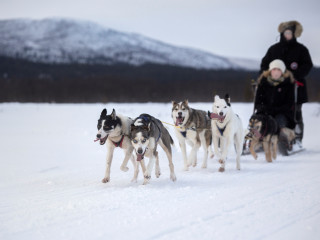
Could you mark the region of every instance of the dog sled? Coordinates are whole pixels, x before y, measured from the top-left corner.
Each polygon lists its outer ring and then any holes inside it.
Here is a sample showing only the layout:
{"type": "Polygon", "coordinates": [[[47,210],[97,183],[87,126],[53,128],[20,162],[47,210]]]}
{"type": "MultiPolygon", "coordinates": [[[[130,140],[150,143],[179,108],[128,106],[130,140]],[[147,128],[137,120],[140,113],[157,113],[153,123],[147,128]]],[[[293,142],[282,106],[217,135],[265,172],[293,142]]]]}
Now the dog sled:
{"type": "MultiPolygon", "coordinates": [[[[278,149],[281,155],[288,156],[304,151],[305,149],[299,141],[296,141],[296,137],[288,143],[284,137],[280,135],[279,138],[278,145],[278,149]]],[[[246,155],[251,154],[250,149],[250,147],[252,143],[252,135],[257,134],[254,129],[249,126],[248,127],[247,132],[245,136],[242,155],[246,155]]],[[[253,103],[255,103],[256,95],[258,84],[256,80],[252,79],[251,82],[252,89],[253,93],[253,103]]],[[[262,142],[263,137],[259,136],[261,140],[259,144],[255,145],[255,152],[261,152],[263,151],[262,142]]],[[[297,91],[298,87],[296,83],[295,85],[294,91],[295,101],[295,105],[297,105],[297,91]]],[[[253,115],[255,112],[255,105],[253,108],[253,115]]]]}

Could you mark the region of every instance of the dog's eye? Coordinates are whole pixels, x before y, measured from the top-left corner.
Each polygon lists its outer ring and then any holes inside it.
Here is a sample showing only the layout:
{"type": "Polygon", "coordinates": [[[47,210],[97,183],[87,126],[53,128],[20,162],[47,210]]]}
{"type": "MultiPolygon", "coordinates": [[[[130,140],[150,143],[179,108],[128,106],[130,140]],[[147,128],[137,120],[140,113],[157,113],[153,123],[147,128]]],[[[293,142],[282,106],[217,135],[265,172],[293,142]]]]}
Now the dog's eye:
{"type": "Polygon", "coordinates": [[[185,108],[182,108],[182,111],[185,111],[185,108]]]}
{"type": "Polygon", "coordinates": [[[131,141],[136,144],[138,141],[134,139],[131,141]]]}
{"type": "Polygon", "coordinates": [[[227,108],[227,106],[223,107],[226,108],[227,108]]]}
{"type": "Polygon", "coordinates": [[[97,127],[99,130],[101,127],[100,123],[97,127]]]}
{"type": "Polygon", "coordinates": [[[144,139],[140,142],[145,143],[146,141],[146,139],[144,139]]]}
{"type": "Polygon", "coordinates": [[[219,108],[219,106],[216,106],[216,108],[219,108]]]}

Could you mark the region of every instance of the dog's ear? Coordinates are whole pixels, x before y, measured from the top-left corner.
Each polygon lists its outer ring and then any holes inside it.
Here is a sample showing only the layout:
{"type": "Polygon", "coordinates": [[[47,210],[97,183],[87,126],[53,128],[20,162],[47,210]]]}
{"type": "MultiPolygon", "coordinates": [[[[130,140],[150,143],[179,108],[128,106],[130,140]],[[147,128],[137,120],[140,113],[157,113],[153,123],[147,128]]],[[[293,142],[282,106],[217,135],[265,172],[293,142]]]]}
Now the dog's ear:
{"type": "Polygon", "coordinates": [[[101,113],[100,118],[102,118],[106,116],[107,114],[107,110],[105,109],[103,109],[101,113]]]}
{"type": "Polygon", "coordinates": [[[132,131],[136,129],[137,127],[133,124],[131,124],[130,129],[132,131]]]}
{"type": "Polygon", "coordinates": [[[114,108],[111,114],[112,119],[115,120],[116,120],[116,112],[114,108]]]}
{"type": "Polygon", "coordinates": [[[176,101],[172,101],[172,106],[174,106],[178,104],[176,101]]]}
{"type": "Polygon", "coordinates": [[[188,99],[185,99],[183,102],[184,105],[187,106],[188,106],[188,102],[189,104],[188,99]]]}
{"type": "Polygon", "coordinates": [[[228,92],[225,96],[225,100],[228,106],[231,106],[230,101],[231,100],[229,95],[228,92]]]}
{"type": "Polygon", "coordinates": [[[215,95],[214,100],[215,102],[219,100],[220,99],[219,95],[215,95]]]}
{"type": "Polygon", "coordinates": [[[207,113],[209,118],[211,119],[211,112],[209,110],[207,113]]]}
{"type": "Polygon", "coordinates": [[[150,131],[151,127],[151,122],[150,122],[147,127],[147,130],[150,131]]]}

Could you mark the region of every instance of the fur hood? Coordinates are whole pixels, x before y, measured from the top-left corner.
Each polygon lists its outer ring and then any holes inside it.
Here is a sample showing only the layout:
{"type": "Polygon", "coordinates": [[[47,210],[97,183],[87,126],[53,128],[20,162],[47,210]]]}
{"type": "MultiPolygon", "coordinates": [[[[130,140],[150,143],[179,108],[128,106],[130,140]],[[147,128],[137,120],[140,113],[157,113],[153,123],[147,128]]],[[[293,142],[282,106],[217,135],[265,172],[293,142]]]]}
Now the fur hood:
{"type": "Polygon", "coordinates": [[[297,21],[287,21],[289,22],[284,22],[280,23],[280,25],[278,27],[278,31],[279,33],[283,33],[286,29],[290,27],[295,26],[295,30],[294,34],[295,38],[297,38],[301,36],[303,29],[302,25],[297,21]]]}
{"type": "MultiPolygon", "coordinates": [[[[287,69],[283,75],[284,78],[287,79],[285,78],[290,78],[290,82],[292,83],[296,82],[295,81],[294,77],[291,71],[288,70],[287,69]]],[[[267,70],[263,72],[259,77],[257,81],[258,85],[259,83],[260,85],[262,78],[267,78],[270,74],[271,71],[269,70],[267,70]]]]}

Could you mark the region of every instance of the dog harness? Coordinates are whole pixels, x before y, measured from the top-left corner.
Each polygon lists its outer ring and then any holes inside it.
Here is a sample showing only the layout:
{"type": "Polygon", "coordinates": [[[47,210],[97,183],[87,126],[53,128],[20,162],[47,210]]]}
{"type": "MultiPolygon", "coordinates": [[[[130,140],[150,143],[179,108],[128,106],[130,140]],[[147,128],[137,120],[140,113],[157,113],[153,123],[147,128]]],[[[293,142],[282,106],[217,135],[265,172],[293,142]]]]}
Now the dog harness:
{"type": "Polygon", "coordinates": [[[186,137],[187,132],[185,131],[181,132],[180,132],[185,139],[186,137]]]}
{"type": "Polygon", "coordinates": [[[124,135],[122,135],[122,137],[119,142],[113,142],[112,140],[112,144],[113,143],[115,147],[119,147],[122,148],[122,144],[124,139],[124,135]]]}
{"type": "Polygon", "coordinates": [[[227,125],[223,128],[222,129],[218,127],[217,123],[216,126],[219,131],[222,137],[223,135],[223,134],[225,130],[227,125]]]}

